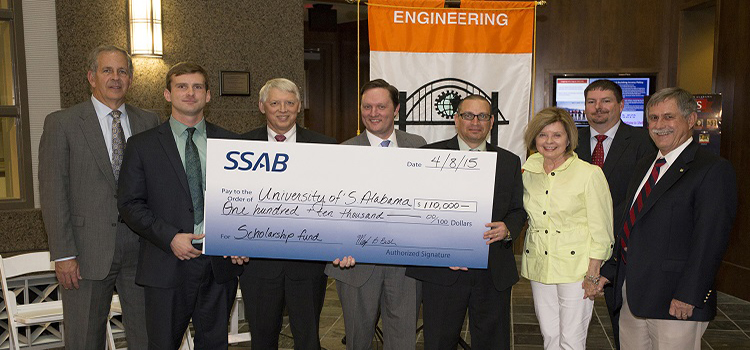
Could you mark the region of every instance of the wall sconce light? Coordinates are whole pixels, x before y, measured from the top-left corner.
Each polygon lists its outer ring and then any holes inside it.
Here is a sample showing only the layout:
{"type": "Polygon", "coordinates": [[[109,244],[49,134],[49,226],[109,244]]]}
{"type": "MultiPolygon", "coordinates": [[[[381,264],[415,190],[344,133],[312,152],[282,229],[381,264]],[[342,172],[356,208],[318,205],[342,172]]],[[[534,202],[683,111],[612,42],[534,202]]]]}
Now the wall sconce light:
{"type": "Polygon", "coordinates": [[[129,16],[130,26],[131,54],[141,56],[152,56],[159,57],[163,55],[162,34],[161,0],[129,0],[130,6],[129,16]]]}

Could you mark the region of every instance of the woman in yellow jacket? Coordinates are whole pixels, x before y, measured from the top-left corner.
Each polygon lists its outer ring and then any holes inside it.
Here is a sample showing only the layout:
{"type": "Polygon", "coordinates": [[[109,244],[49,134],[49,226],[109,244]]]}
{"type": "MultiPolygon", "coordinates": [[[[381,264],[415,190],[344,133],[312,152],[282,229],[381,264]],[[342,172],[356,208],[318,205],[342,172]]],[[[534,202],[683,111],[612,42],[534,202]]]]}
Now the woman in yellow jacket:
{"type": "Polygon", "coordinates": [[[538,113],[530,122],[524,137],[527,148],[532,154],[523,166],[524,207],[530,217],[522,259],[522,276],[530,280],[536,313],[544,339],[544,349],[584,349],[598,283],[601,264],[611,256],[613,243],[612,201],[606,179],[600,168],[579,159],[574,152],[578,139],[575,124],[567,111],[557,108],[546,108],[538,113]]]}

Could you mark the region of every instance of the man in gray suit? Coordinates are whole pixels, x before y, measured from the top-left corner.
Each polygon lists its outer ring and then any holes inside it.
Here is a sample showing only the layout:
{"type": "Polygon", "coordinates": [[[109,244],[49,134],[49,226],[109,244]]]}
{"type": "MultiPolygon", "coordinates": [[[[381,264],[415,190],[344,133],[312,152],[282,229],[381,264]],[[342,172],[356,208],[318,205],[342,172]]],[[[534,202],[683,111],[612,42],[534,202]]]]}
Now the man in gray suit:
{"type": "Polygon", "coordinates": [[[106,323],[115,286],[121,300],[128,347],[132,349],[146,349],[148,342],[145,330],[145,309],[143,288],[134,283],[139,248],[138,238],[117,215],[117,182],[125,144],[128,137],[158,125],[158,116],[125,103],[125,96],[133,76],[132,61],[126,50],[113,46],[99,46],[89,54],[87,78],[91,86],[92,95],[90,99],[65,110],[52,113],[46,117],[39,152],[39,176],[41,205],[51,256],[55,261],[56,276],[62,287],[66,349],[103,349],[105,345],[106,323]]]}
{"type": "MultiPolygon", "coordinates": [[[[325,272],[328,276],[336,279],[336,284],[344,315],[347,349],[370,349],[375,331],[379,312],[382,319],[384,343],[384,349],[415,349],[416,328],[421,292],[421,283],[410,277],[405,276],[405,267],[400,266],[373,264],[360,264],[355,267],[355,259],[350,256],[335,260],[326,266],[325,272]]],[[[399,111],[398,90],[381,78],[364,84],[361,90],[361,116],[367,130],[359,135],[344,142],[343,145],[353,145],[381,147],[419,148],[427,143],[423,137],[394,129],[394,119],[399,111]]]]}

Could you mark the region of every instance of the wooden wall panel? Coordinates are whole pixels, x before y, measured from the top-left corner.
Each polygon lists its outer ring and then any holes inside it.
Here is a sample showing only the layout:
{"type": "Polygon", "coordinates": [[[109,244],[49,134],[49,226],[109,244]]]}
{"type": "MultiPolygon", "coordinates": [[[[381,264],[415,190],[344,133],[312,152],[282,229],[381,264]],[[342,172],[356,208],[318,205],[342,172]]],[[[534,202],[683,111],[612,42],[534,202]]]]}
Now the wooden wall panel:
{"type": "Polygon", "coordinates": [[[549,75],[554,72],[660,72],[658,86],[666,86],[666,74],[669,34],[671,19],[668,19],[669,2],[657,2],[646,0],[620,1],[601,0],[555,0],[537,9],[537,28],[535,92],[533,110],[537,111],[551,104],[549,75]]]}
{"type": "Polygon", "coordinates": [[[739,201],[738,214],[730,239],[730,244],[717,279],[717,289],[750,301],[750,236],[750,180],[750,148],[746,145],[750,139],[750,121],[747,116],[750,109],[750,66],[750,53],[746,48],[750,42],[750,2],[743,0],[720,0],[718,10],[719,22],[716,64],[715,91],[723,94],[723,105],[721,150],[722,156],[729,159],[735,168],[738,180],[739,201]]]}
{"type": "MultiPolygon", "coordinates": [[[[533,110],[537,111],[551,104],[549,76],[553,72],[658,72],[657,89],[676,85],[680,11],[691,6],[697,6],[712,0],[676,0],[660,1],[638,0],[554,0],[537,9],[536,77],[533,110]]],[[[750,121],[747,117],[750,106],[750,52],[744,48],[750,43],[750,0],[716,0],[719,8],[714,92],[723,93],[723,116],[721,154],[732,162],[738,175],[739,197],[738,217],[731,235],[730,244],[717,280],[717,289],[750,301],[750,187],[750,148],[746,146],[750,138],[750,121]]]]}
{"type": "Polygon", "coordinates": [[[341,56],[340,60],[341,78],[341,103],[338,118],[338,128],[336,136],[341,142],[357,135],[358,123],[361,132],[364,132],[364,126],[358,122],[358,100],[359,88],[369,80],[369,52],[368,23],[366,19],[361,21],[360,28],[360,59],[357,61],[357,33],[356,22],[351,22],[339,24],[340,46],[340,50],[341,56]],[[357,81],[357,67],[359,65],[360,73],[359,85],[357,81]]]}
{"type": "MultiPolygon", "coordinates": [[[[235,132],[242,133],[265,124],[265,118],[258,109],[258,92],[268,79],[285,77],[300,85],[304,81],[302,0],[283,1],[267,0],[242,1],[185,0],[162,2],[164,54],[162,58],[134,57],[135,74],[133,83],[128,92],[128,102],[138,107],[153,110],[163,117],[168,117],[172,109],[163,97],[165,75],[171,66],[181,61],[192,61],[203,66],[208,71],[212,97],[207,109],[207,120],[235,132]],[[250,71],[250,96],[220,96],[220,71],[250,71]]],[[[127,7],[128,1],[118,0],[80,0],[76,1],[56,1],[61,105],[65,109],[90,97],[85,64],[88,52],[100,44],[114,44],[127,48],[129,43],[127,7]]]]}

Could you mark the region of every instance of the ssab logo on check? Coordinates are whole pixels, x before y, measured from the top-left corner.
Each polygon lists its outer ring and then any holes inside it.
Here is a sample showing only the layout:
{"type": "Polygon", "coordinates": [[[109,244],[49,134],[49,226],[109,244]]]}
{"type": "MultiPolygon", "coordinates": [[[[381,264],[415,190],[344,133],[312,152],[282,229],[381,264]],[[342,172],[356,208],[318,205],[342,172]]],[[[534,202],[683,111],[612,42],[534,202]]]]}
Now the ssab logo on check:
{"type": "Polygon", "coordinates": [[[254,152],[248,151],[243,152],[237,151],[230,151],[226,154],[226,158],[230,163],[223,168],[226,170],[253,171],[259,170],[269,172],[284,172],[287,168],[288,155],[284,153],[275,153],[270,154],[265,151],[256,157],[254,152]]]}

